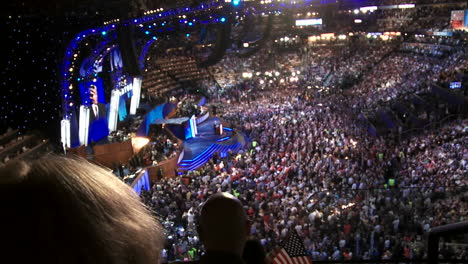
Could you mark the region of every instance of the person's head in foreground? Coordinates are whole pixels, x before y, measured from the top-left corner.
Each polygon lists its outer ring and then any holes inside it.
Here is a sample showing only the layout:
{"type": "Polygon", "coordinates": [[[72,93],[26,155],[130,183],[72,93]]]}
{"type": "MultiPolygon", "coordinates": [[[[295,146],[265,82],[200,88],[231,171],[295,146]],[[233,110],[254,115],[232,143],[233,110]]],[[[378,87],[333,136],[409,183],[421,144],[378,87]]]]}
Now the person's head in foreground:
{"type": "Polygon", "coordinates": [[[1,203],[0,232],[2,263],[150,263],[158,263],[163,243],[162,227],[140,201],[136,193],[111,173],[84,160],[59,157],[47,157],[33,162],[13,161],[0,168],[0,197],[1,203]]]}
{"type": "Polygon", "coordinates": [[[204,204],[201,211],[199,220],[198,231],[201,240],[206,250],[208,256],[211,253],[217,253],[241,257],[247,237],[247,221],[246,214],[239,200],[230,194],[228,193],[216,193],[209,198],[204,204]]]}

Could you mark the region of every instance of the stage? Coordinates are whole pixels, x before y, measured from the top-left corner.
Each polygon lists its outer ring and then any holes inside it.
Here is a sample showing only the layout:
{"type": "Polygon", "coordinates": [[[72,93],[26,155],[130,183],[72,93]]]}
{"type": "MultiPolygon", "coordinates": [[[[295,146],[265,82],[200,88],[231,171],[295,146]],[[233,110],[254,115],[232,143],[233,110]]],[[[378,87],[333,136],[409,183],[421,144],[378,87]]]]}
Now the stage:
{"type": "Polygon", "coordinates": [[[245,139],[243,135],[236,132],[229,128],[224,127],[221,135],[216,134],[214,127],[215,122],[221,123],[218,117],[210,117],[205,121],[198,125],[198,134],[193,138],[184,141],[184,155],[183,159],[179,164],[179,170],[184,171],[188,171],[197,169],[210,160],[214,153],[218,152],[221,158],[228,155],[229,150],[236,154],[245,144],[245,139]]]}

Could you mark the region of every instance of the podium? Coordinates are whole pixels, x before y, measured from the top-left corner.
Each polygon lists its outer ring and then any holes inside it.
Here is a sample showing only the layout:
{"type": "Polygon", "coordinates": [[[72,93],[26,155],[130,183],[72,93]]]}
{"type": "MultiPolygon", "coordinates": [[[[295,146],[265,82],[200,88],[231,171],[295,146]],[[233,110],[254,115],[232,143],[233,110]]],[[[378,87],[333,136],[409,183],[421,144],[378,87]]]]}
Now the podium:
{"type": "Polygon", "coordinates": [[[221,123],[215,122],[214,125],[214,131],[215,135],[222,135],[223,133],[223,125],[221,123]]]}

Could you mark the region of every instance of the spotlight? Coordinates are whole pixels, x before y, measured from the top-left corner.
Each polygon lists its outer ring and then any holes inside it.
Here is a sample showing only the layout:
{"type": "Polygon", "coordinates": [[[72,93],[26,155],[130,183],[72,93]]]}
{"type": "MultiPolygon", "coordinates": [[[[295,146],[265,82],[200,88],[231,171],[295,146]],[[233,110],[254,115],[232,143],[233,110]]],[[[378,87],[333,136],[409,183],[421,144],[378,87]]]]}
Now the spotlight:
{"type": "Polygon", "coordinates": [[[232,3],[234,6],[238,6],[239,5],[241,1],[239,0],[233,0],[232,3]]]}
{"type": "Polygon", "coordinates": [[[226,19],[225,17],[221,17],[220,21],[223,23],[227,20],[226,19]]]}

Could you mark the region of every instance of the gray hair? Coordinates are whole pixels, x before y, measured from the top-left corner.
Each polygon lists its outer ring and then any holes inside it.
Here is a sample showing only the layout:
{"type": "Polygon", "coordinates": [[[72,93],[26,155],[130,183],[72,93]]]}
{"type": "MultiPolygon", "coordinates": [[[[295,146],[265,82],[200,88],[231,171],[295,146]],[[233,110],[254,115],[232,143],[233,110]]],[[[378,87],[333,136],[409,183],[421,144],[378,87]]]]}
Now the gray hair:
{"type": "Polygon", "coordinates": [[[2,259],[9,258],[15,263],[31,263],[31,261],[42,263],[159,263],[164,240],[162,227],[149,211],[140,201],[136,193],[111,173],[80,158],[73,159],[56,156],[50,156],[28,163],[21,161],[13,161],[0,168],[0,198],[1,202],[0,233],[1,244],[5,245],[2,249],[2,259]]]}

